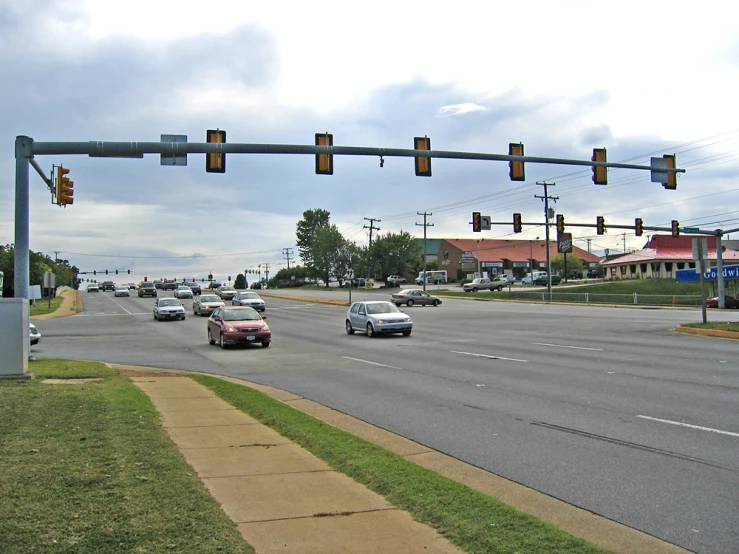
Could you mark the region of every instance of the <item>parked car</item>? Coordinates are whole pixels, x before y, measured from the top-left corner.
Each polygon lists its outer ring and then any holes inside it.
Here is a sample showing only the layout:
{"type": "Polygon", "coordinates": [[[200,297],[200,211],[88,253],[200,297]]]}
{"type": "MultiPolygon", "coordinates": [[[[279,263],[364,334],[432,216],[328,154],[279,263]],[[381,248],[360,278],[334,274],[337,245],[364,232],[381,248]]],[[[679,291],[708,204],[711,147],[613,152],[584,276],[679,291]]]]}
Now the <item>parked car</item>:
{"type": "Polygon", "coordinates": [[[396,286],[400,286],[400,284],[402,284],[407,283],[407,279],[401,276],[397,275],[390,275],[386,280],[386,287],[387,285],[396,286]]]}
{"type": "Polygon", "coordinates": [[[493,279],[493,283],[497,285],[507,286],[515,284],[515,280],[512,276],[505,274],[501,274],[497,276],[497,277],[493,279]]]}
{"type": "Polygon", "coordinates": [[[116,286],[114,282],[112,281],[104,281],[100,287],[103,292],[108,291],[115,291],[116,286]]]}
{"type": "Polygon", "coordinates": [[[410,307],[416,304],[424,306],[426,305],[439,306],[443,301],[438,297],[432,295],[420,289],[405,289],[391,295],[391,301],[397,306],[404,304],[410,307]]]}
{"type": "Polygon", "coordinates": [[[238,292],[234,287],[230,286],[225,286],[222,285],[216,290],[216,294],[224,301],[228,300],[232,300],[233,298],[238,292]]]}
{"type": "Polygon", "coordinates": [[[114,292],[114,297],[129,297],[130,295],[128,286],[120,285],[115,287],[114,292]]]}
{"type": "Polygon", "coordinates": [[[465,283],[462,288],[464,292],[476,292],[480,290],[502,290],[503,286],[502,284],[495,285],[489,278],[475,278],[469,283],[465,283]]]}
{"type": "Polygon", "coordinates": [[[266,305],[264,300],[255,292],[241,292],[232,298],[232,305],[243,306],[248,306],[262,312],[266,311],[266,305]]]}
{"type": "Polygon", "coordinates": [[[396,307],[392,302],[384,301],[364,301],[353,303],[347,312],[345,322],[346,332],[353,335],[356,331],[365,332],[370,338],[380,334],[402,333],[405,337],[411,335],[413,324],[411,318],[396,307]]]}
{"type": "Polygon", "coordinates": [[[195,298],[193,302],[193,313],[200,316],[211,315],[216,308],[223,307],[226,305],[221,298],[214,294],[203,293],[195,298]]]}
{"type": "Polygon", "coordinates": [[[163,319],[178,319],[185,320],[186,314],[183,306],[179,299],[173,298],[158,298],[154,305],[153,312],[153,316],[155,320],[160,321],[163,319]]]}
{"type": "MultiPolygon", "coordinates": [[[[533,285],[548,286],[548,276],[545,274],[541,275],[533,280],[533,285]]],[[[552,286],[559,285],[561,282],[562,277],[558,275],[551,275],[551,282],[552,286]]]]}
{"type": "MultiPolygon", "coordinates": [[[[724,297],[724,302],[725,308],[730,309],[735,309],[739,308],[739,298],[726,295],[724,297]]],[[[718,308],[718,297],[713,297],[715,298],[706,299],[706,308],[718,308]]]]}
{"type": "Polygon", "coordinates": [[[97,284],[95,283],[90,283],[87,285],[87,289],[86,289],[88,293],[93,292],[99,292],[99,288],[97,284]]]}
{"type": "Polygon", "coordinates": [[[137,293],[138,297],[143,297],[148,296],[157,297],[158,294],[154,282],[144,281],[139,284],[138,292],[137,293]]]}
{"type": "Polygon", "coordinates": [[[192,291],[190,287],[186,286],[179,286],[174,292],[174,297],[178,299],[187,298],[193,298],[194,296],[192,291]]]}
{"type": "Polygon", "coordinates": [[[33,323],[29,323],[29,327],[30,345],[34,345],[38,344],[41,338],[41,335],[37,328],[33,323]]]}
{"type": "Polygon", "coordinates": [[[223,306],[215,309],[208,321],[207,335],[209,344],[217,343],[224,349],[231,345],[261,343],[262,347],[269,347],[272,337],[270,329],[265,320],[266,316],[260,316],[253,308],[244,306],[223,306]]]}

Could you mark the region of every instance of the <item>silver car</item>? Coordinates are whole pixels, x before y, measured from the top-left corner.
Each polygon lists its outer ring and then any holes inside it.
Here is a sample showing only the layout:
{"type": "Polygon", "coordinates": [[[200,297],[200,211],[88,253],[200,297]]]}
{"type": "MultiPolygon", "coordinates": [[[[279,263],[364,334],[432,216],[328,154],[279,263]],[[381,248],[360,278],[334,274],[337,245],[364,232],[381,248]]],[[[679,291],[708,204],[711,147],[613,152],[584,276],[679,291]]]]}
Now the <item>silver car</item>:
{"type": "Polygon", "coordinates": [[[221,298],[214,294],[203,293],[196,297],[193,302],[193,313],[200,316],[211,315],[215,308],[226,306],[221,298]]]}
{"type": "Polygon", "coordinates": [[[128,297],[130,296],[129,289],[127,286],[121,285],[115,287],[114,294],[115,297],[128,297]]]}
{"type": "Polygon", "coordinates": [[[365,332],[370,338],[380,334],[402,333],[405,337],[411,334],[413,324],[411,318],[396,307],[393,303],[385,301],[365,301],[353,303],[346,314],[346,332],[353,335],[356,331],[365,332]]]}
{"type": "Polygon", "coordinates": [[[36,326],[32,323],[30,323],[29,325],[30,341],[30,345],[34,345],[38,344],[41,338],[41,335],[36,326]]]}
{"type": "Polygon", "coordinates": [[[174,297],[179,299],[186,298],[193,298],[193,294],[192,289],[188,286],[179,286],[174,292],[174,297]]]}
{"type": "Polygon", "coordinates": [[[178,319],[185,320],[186,317],[185,310],[179,299],[173,298],[158,298],[154,304],[153,313],[154,320],[160,321],[163,319],[178,319]]]}
{"type": "Polygon", "coordinates": [[[405,289],[391,295],[391,301],[397,306],[404,304],[410,307],[416,304],[424,306],[427,305],[431,305],[435,307],[441,304],[442,300],[438,297],[431,295],[420,289],[405,289]]]}
{"type": "Polygon", "coordinates": [[[264,300],[255,292],[241,292],[232,298],[232,305],[243,306],[248,306],[262,312],[266,311],[266,305],[264,300]]]}

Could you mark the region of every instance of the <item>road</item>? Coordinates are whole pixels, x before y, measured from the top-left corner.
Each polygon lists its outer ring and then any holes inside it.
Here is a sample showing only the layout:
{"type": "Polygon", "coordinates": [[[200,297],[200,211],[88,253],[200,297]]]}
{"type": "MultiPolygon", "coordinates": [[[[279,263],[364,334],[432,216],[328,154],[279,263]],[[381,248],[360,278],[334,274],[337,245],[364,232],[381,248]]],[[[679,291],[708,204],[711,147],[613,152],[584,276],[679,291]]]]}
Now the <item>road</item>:
{"type": "MultiPolygon", "coordinates": [[[[207,344],[205,318],[194,317],[187,299],[188,319],[181,322],[155,322],[151,315],[152,299],[113,298],[112,293],[83,293],[85,314],[40,323],[43,340],[33,351],[36,356],[94,360],[194,370],[234,376],[291,391],[527,486],[702,554],[736,553],[739,542],[739,346],[736,341],[678,334],[669,330],[681,323],[701,320],[701,311],[612,308],[445,299],[443,306],[406,308],[416,325],[411,337],[393,336],[374,339],[344,333],[345,307],[268,298],[267,317],[274,336],[272,347],[224,350],[207,344]]],[[[353,298],[387,298],[385,291],[353,292],[353,298]]],[[[721,312],[721,320],[739,320],[739,312],[721,312]]],[[[332,298],[347,298],[347,291],[331,291],[332,298]]]]}

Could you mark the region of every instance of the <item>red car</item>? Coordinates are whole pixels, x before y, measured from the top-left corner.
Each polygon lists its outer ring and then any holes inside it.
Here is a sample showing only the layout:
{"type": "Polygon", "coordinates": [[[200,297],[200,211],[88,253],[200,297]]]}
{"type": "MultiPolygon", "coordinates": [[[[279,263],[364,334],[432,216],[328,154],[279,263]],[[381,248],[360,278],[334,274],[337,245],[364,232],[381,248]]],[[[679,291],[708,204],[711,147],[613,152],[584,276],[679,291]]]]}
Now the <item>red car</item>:
{"type": "MultiPolygon", "coordinates": [[[[724,298],[725,302],[725,308],[731,308],[735,309],[739,308],[739,299],[732,297],[726,294],[724,298]]],[[[718,297],[706,299],[706,308],[718,308],[718,297]]]]}
{"type": "Polygon", "coordinates": [[[209,319],[207,332],[208,340],[211,345],[217,342],[225,349],[231,345],[261,343],[262,347],[269,347],[271,340],[271,332],[266,322],[266,316],[260,316],[253,308],[244,306],[223,306],[215,309],[209,319]]]}

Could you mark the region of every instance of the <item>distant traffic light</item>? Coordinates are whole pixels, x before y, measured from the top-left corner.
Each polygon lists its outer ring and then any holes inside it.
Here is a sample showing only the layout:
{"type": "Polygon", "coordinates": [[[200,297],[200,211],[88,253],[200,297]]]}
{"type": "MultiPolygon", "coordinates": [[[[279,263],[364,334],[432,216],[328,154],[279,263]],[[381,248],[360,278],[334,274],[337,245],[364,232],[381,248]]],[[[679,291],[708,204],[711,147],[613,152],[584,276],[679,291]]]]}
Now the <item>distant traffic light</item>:
{"type": "Polygon", "coordinates": [[[482,225],[481,224],[481,213],[479,212],[473,212],[472,215],[472,228],[473,232],[481,232],[482,225]]]}
{"type": "Polygon", "coordinates": [[[107,269],[105,271],[106,276],[107,274],[108,276],[108,272],[109,273],[107,269]]]}
{"type": "MultiPolygon", "coordinates": [[[[315,154],[315,170],[316,174],[333,175],[333,154],[315,154]]],[[[315,133],[315,146],[333,146],[333,135],[328,133],[315,133]]]]}
{"type": "Polygon", "coordinates": [[[73,196],[74,192],[73,190],[74,182],[64,175],[69,173],[70,169],[59,166],[57,168],[56,197],[56,203],[60,206],[73,205],[73,196]]]}
{"type": "MultiPolygon", "coordinates": [[[[599,185],[607,185],[607,168],[603,166],[592,166],[592,179],[594,184],[599,185]]],[[[591,161],[604,163],[607,161],[606,150],[605,148],[594,148],[591,161]]]]}
{"type": "Polygon", "coordinates": [[[643,220],[640,218],[635,218],[635,236],[642,236],[643,232],[643,220]]]}
{"type": "MultiPolygon", "coordinates": [[[[525,173],[524,162],[520,161],[509,161],[509,176],[512,181],[525,181],[525,173]]],[[[509,150],[508,154],[512,156],[524,156],[524,147],[523,143],[509,143],[509,150]]]]}
{"type": "Polygon", "coordinates": [[[603,216],[597,216],[596,224],[597,230],[597,235],[601,235],[605,234],[606,230],[605,225],[605,221],[603,216]]]}
{"type": "MultiPolygon", "coordinates": [[[[415,157],[415,176],[432,176],[431,163],[431,157],[415,157]]],[[[426,137],[414,137],[414,150],[431,150],[430,138],[426,137]]]]}
{"type": "MultiPolygon", "coordinates": [[[[677,172],[668,172],[667,177],[667,182],[662,184],[665,189],[674,190],[677,188],[677,172]]],[[[676,168],[676,160],[675,155],[662,155],[667,161],[667,168],[676,168]]]]}
{"type": "Polygon", "coordinates": [[[513,225],[514,233],[518,233],[522,232],[522,217],[520,213],[514,213],[513,216],[513,225]]]}
{"type": "Polygon", "coordinates": [[[557,228],[557,232],[562,234],[565,230],[565,222],[564,215],[558,214],[557,217],[557,224],[556,222],[557,228]]]}
{"type": "Polygon", "coordinates": [[[115,272],[116,276],[117,274],[118,276],[119,270],[116,269],[115,272]]]}
{"type": "Polygon", "coordinates": [[[126,271],[128,272],[126,273],[130,274],[131,273],[130,269],[126,271]]]}
{"type": "Polygon", "coordinates": [[[96,270],[93,270],[93,275],[96,275],[96,270]]]}
{"type": "Polygon", "coordinates": [[[679,232],[679,221],[675,220],[671,220],[671,225],[672,237],[678,237],[680,233],[679,232]]]}
{"type": "MultiPolygon", "coordinates": [[[[206,153],[206,172],[225,173],[226,169],[225,158],[225,153],[221,152],[214,153],[206,153]]],[[[206,130],[206,142],[210,144],[219,144],[226,143],[226,130],[206,130]]]]}

